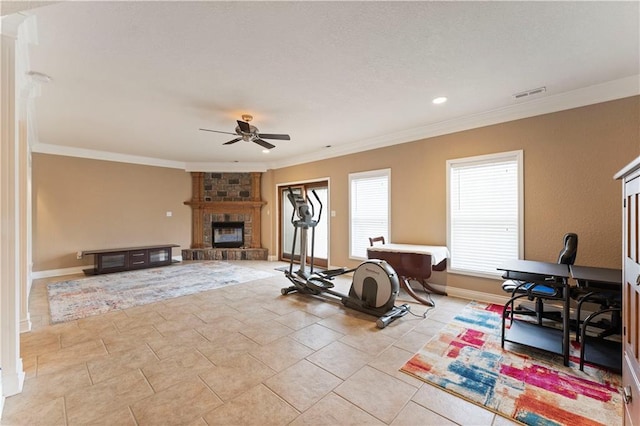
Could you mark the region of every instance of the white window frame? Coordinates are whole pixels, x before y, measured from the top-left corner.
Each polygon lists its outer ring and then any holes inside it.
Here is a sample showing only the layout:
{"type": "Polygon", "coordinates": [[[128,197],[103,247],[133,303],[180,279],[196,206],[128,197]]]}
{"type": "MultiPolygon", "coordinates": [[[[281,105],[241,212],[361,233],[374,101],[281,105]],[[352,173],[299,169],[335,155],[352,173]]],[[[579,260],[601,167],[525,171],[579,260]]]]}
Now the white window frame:
{"type": "MultiPolygon", "coordinates": [[[[353,182],[358,180],[379,177],[386,177],[387,181],[387,203],[386,232],[380,232],[385,238],[386,242],[390,242],[391,204],[391,169],[387,168],[388,169],[382,169],[363,172],[351,173],[349,175],[349,254],[349,259],[366,260],[366,250],[362,257],[359,253],[354,253],[354,207],[355,197],[352,191],[353,182]]],[[[366,238],[380,236],[379,235],[367,235],[366,238]]],[[[368,246],[368,240],[364,240],[364,244],[368,246]]]]}
{"type": "MultiPolygon", "coordinates": [[[[452,223],[451,174],[454,169],[467,166],[474,166],[497,163],[507,161],[515,161],[517,165],[517,207],[518,211],[517,226],[517,258],[521,259],[524,251],[524,204],[523,163],[523,150],[513,151],[455,159],[447,160],[446,164],[447,176],[446,174],[447,196],[447,246],[452,257],[450,262],[448,262],[448,272],[452,273],[498,279],[502,277],[500,271],[495,270],[495,272],[483,271],[471,268],[459,268],[455,266],[454,254],[455,250],[452,246],[452,223]]],[[[500,262],[507,259],[502,259],[497,261],[500,262]]]]}

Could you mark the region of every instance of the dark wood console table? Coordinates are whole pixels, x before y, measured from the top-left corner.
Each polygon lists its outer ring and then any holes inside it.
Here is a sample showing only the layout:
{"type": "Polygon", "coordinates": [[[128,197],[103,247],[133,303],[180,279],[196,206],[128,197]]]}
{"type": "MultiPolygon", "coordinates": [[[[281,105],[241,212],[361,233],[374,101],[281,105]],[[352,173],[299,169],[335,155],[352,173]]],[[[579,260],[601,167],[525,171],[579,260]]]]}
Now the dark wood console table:
{"type": "Polygon", "coordinates": [[[102,274],[116,272],[170,265],[172,262],[172,248],[180,246],[175,244],[158,245],[121,248],[83,251],[81,255],[94,255],[94,267],[89,269],[85,269],[84,273],[88,275],[102,274]]]}

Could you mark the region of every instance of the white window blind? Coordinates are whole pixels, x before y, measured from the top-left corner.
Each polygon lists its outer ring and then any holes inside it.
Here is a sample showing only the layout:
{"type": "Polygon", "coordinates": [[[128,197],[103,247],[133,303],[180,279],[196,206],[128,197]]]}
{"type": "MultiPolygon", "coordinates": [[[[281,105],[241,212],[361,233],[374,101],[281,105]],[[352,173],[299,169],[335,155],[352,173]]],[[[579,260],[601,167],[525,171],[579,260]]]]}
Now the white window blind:
{"type": "Polygon", "coordinates": [[[448,243],[451,256],[449,266],[450,272],[494,277],[500,275],[496,268],[506,260],[520,258],[522,243],[522,151],[504,153],[447,161],[448,179],[448,243]]]}
{"type": "Polygon", "coordinates": [[[350,191],[349,195],[350,205],[350,257],[360,259],[367,259],[367,254],[366,250],[369,245],[369,237],[383,236],[389,242],[390,169],[373,171],[349,174],[350,191]]]}

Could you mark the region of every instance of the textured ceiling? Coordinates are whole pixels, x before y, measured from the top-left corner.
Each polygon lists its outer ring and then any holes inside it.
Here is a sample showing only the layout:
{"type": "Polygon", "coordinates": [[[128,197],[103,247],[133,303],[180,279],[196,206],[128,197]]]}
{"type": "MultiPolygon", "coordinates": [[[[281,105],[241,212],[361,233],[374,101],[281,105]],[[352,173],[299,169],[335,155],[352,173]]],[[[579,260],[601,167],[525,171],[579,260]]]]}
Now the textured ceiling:
{"type": "Polygon", "coordinates": [[[159,2],[68,2],[38,7],[22,13],[35,15],[38,43],[29,48],[29,69],[52,76],[52,82],[41,85],[40,95],[34,99],[35,150],[122,159],[196,169],[267,169],[416,139],[452,131],[638,93],[640,69],[639,2],[159,2]],[[272,141],[278,146],[266,155],[257,144],[245,142],[222,146],[234,136],[198,131],[201,127],[231,132],[242,113],[250,113],[262,133],[290,133],[292,141],[272,141]],[[543,94],[515,100],[513,93],[546,86],[543,94]],[[450,100],[441,106],[430,103],[435,96],[447,96],[450,100]]]}

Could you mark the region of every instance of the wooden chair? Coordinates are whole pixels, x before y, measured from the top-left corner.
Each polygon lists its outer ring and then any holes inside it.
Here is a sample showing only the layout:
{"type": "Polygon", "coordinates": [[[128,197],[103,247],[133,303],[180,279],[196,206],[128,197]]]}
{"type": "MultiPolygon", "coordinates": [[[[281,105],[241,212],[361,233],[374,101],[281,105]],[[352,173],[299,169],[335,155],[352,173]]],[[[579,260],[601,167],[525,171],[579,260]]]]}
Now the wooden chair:
{"type": "Polygon", "coordinates": [[[385,240],[383,236],[381,236],[377,237],[369,238],[370,246],[373,246],[375,242],[380,242],[384,245],[385,244],[385,240]]]}

